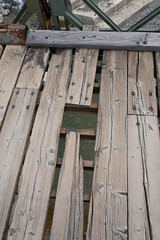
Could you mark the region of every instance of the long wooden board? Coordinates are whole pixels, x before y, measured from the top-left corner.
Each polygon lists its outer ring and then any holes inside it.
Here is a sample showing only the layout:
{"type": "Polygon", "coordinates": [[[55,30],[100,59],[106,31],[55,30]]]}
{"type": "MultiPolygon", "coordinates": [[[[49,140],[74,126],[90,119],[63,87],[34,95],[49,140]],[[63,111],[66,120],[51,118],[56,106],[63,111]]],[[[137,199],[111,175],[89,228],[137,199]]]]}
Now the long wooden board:
{"type": "Polygon", "coordinates": [[[128,119],[128,183],[129,223],[129,239],[134,240],[159,239],[160,233],[159,227],[160,217],[160,190],[159,186],[160,178],[160,142],[158,124],[157,117],[145,116],[129,116],[128,119]]]}
{"type": "Polygon", "coordinates": [[[156,65],[157,79],[158,94],[159,111],[160,114],[160,52],[156,52],[156,65]]]}
{"type": "Polygon", "coordinates": [[[160,43],[159,39],[160,37],[160,33],[135,32],[107,32],[85,31],[87,32],[79,31],[68,31],[36,30],[29,30],[27,35],[27,39],[26,44],[29,46],[57,47],[70,48],[68,47],[75,48],[91,48],[106,49],[110,49],[117,50],[115,49],[124,50],[136,50],[155,51],[159,51],[160,43]]]}
{"type": "Polygon", "coordinates": [[[16,87],[19,88],[30,88],[39,89],[44,72],[47,66],[49,56],[49,52],[50,53],[48,48],[30,48],[28,51],[26,56],[24,62],[19,79],[18,80],[16,87]]]}
{"type": "Polygon", "coordinates": [[[60,130],[67,93],[67,90],[70,72],[70,68],[72,56],[72,50],[62,50],[53,55],[51,59],[47,75],[46,85],[45,85],[36,117],[30,141],[29,149],[28,150],[25,161],[22,174],[22,181],[18,199],[12,221],[11,226],[9,230],[8,239],[42,239],[43,231],[45,223],[51,188],[56,165],[57,154],[60,130]]]}
{"type": "Polygon", "coordinates": [[[22,164],[26,147],[27,141],[30,131],[31,123],[34,111],[36,105],[36,101],[38,92],[39,91],[30,89],[29,90],[23,89],[15,89],[12,96],[5,119],[0,135],[0,239],[2,239],[3,233],[5,229],[5,225],[8,219],[12,202],[16,188],[17,181],[22,164]]]}
{"type": "Polygon", "coordinates": [[[102,240],[106,239],[110,240],[115,239],[127,239],[127,51],[104,51],[103,56],[102,74],[101,83],[100,98],[98,116],[98,120],[95,149],[96,153],[93,183],[89,215],[89,221],[87,233],[87,240],[102,240]]]}
{"type": "Polygon", "coordinates": [[[130,52],[129,51],[128,62],[128,113],[130,114],[151,115],[157,115],[157,107],[156,92],[155,85],[154,72],[153,57],[153,53],[149,52],[140,52],[134,51],[130,52]]]}
{"type": "MultiPolygon", "coordinates": [[[[90,106],[91,104],[93,90],[96,72],[98,58],[99,50],[97,49],[76,49],[76,50],[73,67],[73,71],[68,94],[67,103],[69,104],[73,104],[90,106]]],[[[92,28],[86,26],[83,30],[84,31],[88,30],[89,28],[92,32],[92,28]]]]}
{"type": "Polygon", "coordinates": [[[0,129],[2,125],[2,124],[10,99],[20,71],[26,51],[26,47],[22,46],[7,46],[5,49],[5,50],[0,61],[0,129]]]}
{"type": "Polygon", "coordinates": [[[50,239],[52,240],[56,239],[57,240],[77,239],[82,240],[83,238],[83,172],[82,159],[79,158],[80,139],[80,135],[77,133],[71,132],[66,135],[66,143],[64,155],[61,169],[56,197],[56,201],[55,206],[53,219],[51,235],[50,239]]]}

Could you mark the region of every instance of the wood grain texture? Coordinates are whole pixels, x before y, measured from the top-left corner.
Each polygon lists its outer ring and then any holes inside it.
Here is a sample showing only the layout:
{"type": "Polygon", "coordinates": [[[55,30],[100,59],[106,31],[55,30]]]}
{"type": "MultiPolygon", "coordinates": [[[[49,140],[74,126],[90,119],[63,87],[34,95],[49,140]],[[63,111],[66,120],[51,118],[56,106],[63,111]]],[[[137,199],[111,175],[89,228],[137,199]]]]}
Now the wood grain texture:
{"type": "Polygon", "coordinates": [[[3,51],[3,47],[4,46],[0,45],[0,58],[1,58],[3,51]]]}
{"type": "Polygon", "coordinates": [[[102,74],[101,83],[100,98],[98,116],[98,123],[97,127],[95,151],[96,151],[93,185],[89,213],[89,220],[87,234],[87,240],[102,240],[106,239],[111,240],[123,239],[127,240],[127,164],[127,51],[104,51],[103,56],[102,74]]]}
{"type": "Polygon", "coordinates": [[[147,52],[139,52],[133,51],[135,52],[129,52],[128,61],[128,113],[130,114],[151,115],[157,115],[157,107],[156,92],[155,85],[154,72],[153,57],[153,53],[147,52]]]}
{"type": "Polygon", "coordinates": [[[2,239],[3,233],[5,229],[5,225],[8,219],[12,202],[14,195],[19,174],[22,164],[25,152],[27,141],[30,131],[31,123],[34,111],[36,105],[36,101],[38,92],[39,91],[30,89],[31,90],[21,89],[15,89],[12,96],[5,119],[0,135],[0,197],[0,239],[2,239]]]}
{"type": "Polygon", "coordinates": [[[160,142],[158,124],[157,117],[147,116],[129,116],[128,119],[128,196],[129,210],[129,240],[143,240],[150,239],[158,240],[159,238],[160,206],[159,202],[160,198],[160,190],[159,186],[160,178],[160,142]]]}
{"type": "MultiPolygon", "coordinates": [[[[91,104],[92,97],[94,84],[97,65],[99,50],[97,49],[76,49],[76,50],[73,67],[73,71],[68,94],[67,103],[69,104],[73,104],[90,106],[91,104]]],[[[92,32],[92,28],[90,26],[86,26],[83,28],[83,32],[90,29],[92,32]]]]}
{"type": "Polygon", "coordinates": [[[49,201],[51,188],[52,184],[56,165],[59,137],[65,102],[66,100],[68,83],[69,79],[72,54],[72,50],[62,50],[53,55],[51,59],[48,71],[46,84],[45,85],[36,117],[30,141],[29,149],[28,150],[25,161],[22,174],[22,181],[18,199],[8,235],[8,239],[15,239],[19,240],[26,239],[42,239],[43,231],[47,214],[47,210],[49,201]]]}
{"type": "Polygon", "coordinates": [[[156,59],[155,57],[156,61],[156,66],[157,80],[158,94],[158,98],[159,112],[160,114],[160,52],[156,52],[156,59]]]}
{"type": "Polygon", "coordinates": [[[62,48],[60,47],[67,48],[91,48],[121,50],[134,50],[155,51],[159,51],[160,45],[159,36],[160,38],[160,33],[132,32],[108,32],[84,31],[86,32],[80,31],[68,31],[36,30],[29,30],[28,32],[26,44],[29,46],[55,47],[62,48]]]}
{"type": "Polygon", "coordinates": [[[80,135],[77,133],[71,132],[66,135],[66,143],[64,155],[61,169],[56,197],[56,201],[55,206],[52,226],[51,235],[50,239],[52,240],[56,239],[57,240],[62,240],[60,239],[66,240],[70,239],[71,240],[77,239],[82,240],[83,238],[83,170],[82,159],[79,158],[80,139],[80,135]]]}
{"type": "Polygon", "coordinates": [[[20,72],[24,57],[25,57],[26,49],[26,47],[22,46],[7,46],[5,49],[5,50],[0,61],[0,128],[2,125],[2,123],[11,97],[13,90],[18,78],[19,72],[20,72]]]}
{"type": "Polygon", "coordinates": [[[49,49],[45,48],[29,48],[29,49],[26,55],[22,69],[17,83],[16,87],[20,88],[24,88],[39,89],[39,88],[41,84],[43,75],[47,65],[49,56],[49,49]]]}

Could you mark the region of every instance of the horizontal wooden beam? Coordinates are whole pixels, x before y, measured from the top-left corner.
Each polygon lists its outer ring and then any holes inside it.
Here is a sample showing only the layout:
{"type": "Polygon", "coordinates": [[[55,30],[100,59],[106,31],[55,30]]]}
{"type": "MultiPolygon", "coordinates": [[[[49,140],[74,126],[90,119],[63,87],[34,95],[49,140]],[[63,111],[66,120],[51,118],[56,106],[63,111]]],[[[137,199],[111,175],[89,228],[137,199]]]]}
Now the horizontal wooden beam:
{"type": "MultiPolygon", "coordinates": [[[[84,202],[89,202],[90,200],[90,193],[87,192],[83,194],[83,198],[84,202]]],[[[50,197],[52,198],[56,198],[56,191],[54,190],[52,191],[51,192],[50,197]]]]}
{"type": "Polygon", "coordinates": [[[54,47],[63,48],[91,48],[108,49],[112,49],[117,50],[115,49],[126,50],[136,50],[155,51],[159,51],[160,47],[160,33],[140,32],[108,32],[74,31],[68,31],[36,30],[29,30],[27,36],[27,45],[30,46],[54,47]]]}
{"type": "Polygon", "coordinates": [[[67,133],[74,131],[72,132],[76,132],[80,134],[81,138],[91,140],[95,140],[96,134],[96,130],[92,129],[85,129],[69,128],[61,128],[61,129],[60,133],[61,137],[65,137],[67,133]]]}
{"type": "Polygon", "coordinates": [[[27,30],[28,29],[26,25],[21,25],[13,24],[9,25],[5,24],[0,24],[0,44],[3,45],[24,45],[26,44],[26,40],[27,30]]]}
{"type": "Polygon", "coordinates": [[[98,104],[96,103],[91,103],[91,105],[89,106],[74,105],[72,104],[66,104],[65,109],[65,111],[71,111],[86,112],[92,112],[97,113],[98,109],[98,104]]]}
{"type": "MultiPolygon", "coordinates": [[[[94,161],[92,160],[83,160],[83,165],[84,169],[91,170],[95,169],[94,168],[94,161]]],[[[61,167],[63,159],[62,161],[62,158],[58,158],[57,161],[57,166],[60,167],[61,167]]]]}

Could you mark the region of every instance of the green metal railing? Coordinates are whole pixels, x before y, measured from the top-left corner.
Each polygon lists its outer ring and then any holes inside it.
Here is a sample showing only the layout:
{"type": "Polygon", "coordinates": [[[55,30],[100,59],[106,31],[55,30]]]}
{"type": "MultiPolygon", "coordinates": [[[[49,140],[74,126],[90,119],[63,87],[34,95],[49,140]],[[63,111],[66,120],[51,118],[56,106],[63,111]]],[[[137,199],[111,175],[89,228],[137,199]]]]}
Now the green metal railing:
{"type": "MultiPolygon", "coordinates": [[[[54,24],[54,28],[57,30],[60,30],[60,26],[59,17],[62,16],[64,17],[66,25],[66,29],[69,30],[69,22],[73,23],[76,27],[82,30],[84,23],[73,14],[71,9],[70,7],[69,0],[49,0],[50,4],[51,12],[54,24]]],[[[116,23],[112,21],[110,17],[105,14],[96,4],[91,1],[93,0],[82,0],[85,4],[103,20],[110,28],[105,30],[114,31],[120,31],[118,32],[127,31],[137,31],[141,28],[151,20],[160,14],[160,6],[156,9],[151,12],[146,16],[139,21],[134,25],[128,29],[123,29],[119,27],[116,23]]],[[[43,8],[42,3],[43,2],[47,0],[26,0],[26,2],[23,7],[22,9],[14,21],[14,22],[18,22],[21,17],[21,22],[24,22],[29,17],[31,13],[36,12],[38,15],[41,27],[41,28],[45,29],[46,25],[45,24],[45,20],[42,8],[43,8]]],[[[100,29],[103,30],[104,32],[104,29],[100,29]]]]}

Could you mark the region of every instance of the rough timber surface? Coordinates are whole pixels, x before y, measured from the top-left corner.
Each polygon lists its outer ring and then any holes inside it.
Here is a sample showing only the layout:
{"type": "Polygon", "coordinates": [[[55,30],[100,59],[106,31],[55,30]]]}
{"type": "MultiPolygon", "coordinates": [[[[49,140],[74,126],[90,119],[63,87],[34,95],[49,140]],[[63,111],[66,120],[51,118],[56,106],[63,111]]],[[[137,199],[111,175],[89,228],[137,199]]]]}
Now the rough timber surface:
{"type": "Polygon", "coordinates": [[[87,240],[102,240],[106,239],[110,240],[115,239],[127,239],[127,51],[104,51],[103,55],[101,85],[97,131],[95,149],[96,153],[92,194],[90,206],[89,219],[87,235],[87,240]]]}
{"type": "Polygon", "coordinates": [[[22,46],[7,46],[5,49],[5,50],[0,61],[0,126],[1,128],[2,124],[11,96],[18,78],[26,51],[26,47],[22,46]]]}
{"type": "Polygon", "coordinates": [[[66,143],[62,166],[60,174],[58,187],[56,196],[56,200],[54,213],[53,220],[51,235],[50,239],[55,240],[53,239],[59,240],[66,239],[83,239],[83,173],[82,160],[79,156],[80,140],[80,135],[77,133],[71,132],[66,135],[66,143]]]}
{"type": "Polygon", "coordinates": [[[56,165],[58,143],[59,139],[60,129],[64,108],[67,92],[67,88],[70,72],[71,55],[73,51],[69,50],[62,50],[53,55],[50,64],[47,76],[46,83],[41,99],[32,133],[29,147],[24,164],[22,175],[22,181],[18,199],[8,235],[8,239],[42,239],[43,232],[46,218],[51,188],[56,165]]]}
{"type": "Polygon", "coordinates": [[[157,79],[158,94],[159,111],[160,114],[160,52],[156,52],[156,65],[157,79]]]}
{"type": "Polygon", "coordinates": [[[3,47],[4,46],[0,45],[0,59],[3,51],[3,47]]]}
{"type": "Polygon", "coordinates": [[[155,51],[159,51],[160,47],[160,33],[134,32],[113,32],[79,31],[68,31],[36,30],[29,30],[28,32],[26,44],[29,46],[53,47],[64,48],[91,48],[121,50],[134,50],[155,51]]]}
{"type": "MultiPolygon", "coordinates": [[[[98,56],[99,50],[97,49],[89,49],[86,48],[82,49],[76,49],[75,58],[73,67],[73,71],[69,89],[67,101],[68,104],[75,104],[79,105],[90,106],[91,104],[93,89],[95,79],[97,62],[98,60],[98,56]]],[[[83,31],[89,30],[92,27],[85,27],[84,26],[83,31]]]]}
{"type": "Polygon", "coordinates": [[[151,52],[144,52],[130,51],[128,54],[128,113],[130,114],[147,115],[157,115],[157,105],[156,92],[154,76],[154,64],[153,53],[151,52]]]}

